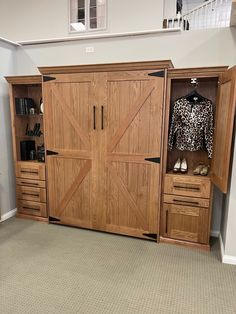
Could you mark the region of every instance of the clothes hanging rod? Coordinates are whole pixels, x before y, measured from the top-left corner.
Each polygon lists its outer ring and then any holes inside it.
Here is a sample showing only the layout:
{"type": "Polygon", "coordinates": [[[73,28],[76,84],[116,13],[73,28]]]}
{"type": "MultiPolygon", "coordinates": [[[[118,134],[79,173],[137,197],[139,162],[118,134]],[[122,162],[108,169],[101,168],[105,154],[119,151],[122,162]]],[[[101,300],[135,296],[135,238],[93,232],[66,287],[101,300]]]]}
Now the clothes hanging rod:
{"type": "Polygon", "coordinates": [[[128,37],[139,36],[157,34],[177,32],[181,31],[181,29],[179,28],[171,28],[169,29],[159,29],[142,31],[130,32],[101,34],[91,35],[85,35],[73,37],[55,38],[49,39],[29,40],[23,41],[19,41],[18,44],[22,46],[34,45],[47,44],[59,43],[85,40],[98,39],[104,39],[124,37],[128,37]]]}

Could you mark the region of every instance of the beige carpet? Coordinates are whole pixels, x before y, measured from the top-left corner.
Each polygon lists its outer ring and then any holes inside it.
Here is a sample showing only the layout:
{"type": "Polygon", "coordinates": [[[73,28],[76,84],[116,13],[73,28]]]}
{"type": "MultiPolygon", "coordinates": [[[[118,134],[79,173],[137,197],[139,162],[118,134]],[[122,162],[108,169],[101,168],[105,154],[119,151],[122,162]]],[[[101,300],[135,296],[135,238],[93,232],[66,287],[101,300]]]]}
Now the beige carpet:
{"type": "Polygon", "coordinates": [[[236,314],[236,266],[221,265],[218,244],[214,244],[212,253],[203,252],[165,244],[158,244],[148,241],[74,228],[45,224],[28,220],[12,219],[0,224],[0,314],[25,313],[63,314],[76,313],[122,313],[201,314],[205,313],[224,314],[236,314]]]}

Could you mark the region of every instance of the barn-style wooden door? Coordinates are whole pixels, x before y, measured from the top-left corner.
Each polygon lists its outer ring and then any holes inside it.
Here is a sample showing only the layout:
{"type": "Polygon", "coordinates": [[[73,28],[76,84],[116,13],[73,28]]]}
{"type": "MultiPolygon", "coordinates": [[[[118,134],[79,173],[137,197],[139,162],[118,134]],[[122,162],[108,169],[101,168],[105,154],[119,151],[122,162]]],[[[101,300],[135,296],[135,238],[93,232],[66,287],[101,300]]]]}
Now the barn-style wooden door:
{"type": "Polygon", "coordinates": [[[132,71],[128,72],[114,72],[108,73],[106,78],[107,100],[103,113],[104,117],[104,132],[106,137],[105,158],[105,164],[106,186],[103,205],[106,210],[106,230],[113,232],[142,237],[144,233],[149,237],[154,237],[158,233],[159,223],[158,219],[159,207],[160,185],[160,171],[159,158],[161,153],[162,127],[162,114],[164,82],[163,77],[149,76],[151,71],[132,71]]]}
{"type": "Polygon", "coordinates": [[[96,106],[94,99],[94,74],[71,74],[69,75],[53,75],[53,79],[49,77],[44,77],[44,89],[45,125],[47,157],[47,173],[49,216],[51,220],[57,220],[61,222],[84,227],[92,228],[95,213],[97,190],[97,176],[95,175],[97,166],[96,150],[98,135],[95,123],[96,106]]]}
{"type": "Polygon", "coordinates": [[[142,237],[157,236],[159,223],[160,168],[162,117],[162,113],[164,81],[163,77],[149,76],[151,71],[122,71],[120,72],[102,72],[83,74],[53,75],[54,79],[44,82],[45,123],[47,156],[48,199],[50,219],[59,221],[63,223],[100,230],[142,237]]]}

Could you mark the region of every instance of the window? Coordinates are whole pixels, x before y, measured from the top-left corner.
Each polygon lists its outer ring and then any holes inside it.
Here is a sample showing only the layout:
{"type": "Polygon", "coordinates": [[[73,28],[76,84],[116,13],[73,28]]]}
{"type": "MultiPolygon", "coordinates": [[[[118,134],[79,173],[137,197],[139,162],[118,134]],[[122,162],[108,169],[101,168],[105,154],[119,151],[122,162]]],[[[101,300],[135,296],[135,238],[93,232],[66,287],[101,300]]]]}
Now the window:
{"type": "Polygon", "coordinates": [[[83,32],[95,30],[101,30],[106,28],[106,0],[70,0],[70,13],[69,32],[83,32]]]}

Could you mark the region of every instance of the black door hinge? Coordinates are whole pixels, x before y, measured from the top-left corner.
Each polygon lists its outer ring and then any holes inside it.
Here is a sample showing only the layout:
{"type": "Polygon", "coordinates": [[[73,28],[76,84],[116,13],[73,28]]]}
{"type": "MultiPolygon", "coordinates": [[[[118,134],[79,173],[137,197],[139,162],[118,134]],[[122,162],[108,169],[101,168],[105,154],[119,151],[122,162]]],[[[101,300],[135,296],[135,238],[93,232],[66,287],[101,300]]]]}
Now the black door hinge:
{"type": "Polygon", "coordinates": [[[147,74],[150,76],[160,77],[164,78],[165,74],[165,71],[164,70],[160,71],[147,74]]]}
{"type": "Polygon", "coordinates": [[[43,82],[52,81],[50,80],[55,80],[56,78],[55,77],[47,76],[43,76],[43,82]]]}
{"type": "Polygon", "coordinates": [[[157,163],[160,163],[160,157],[155,157],[151,158],[145,158],[146,161],[157,163]]]}
{"type": "Polygon", "coordinates": [[[49,150],[46,150],[46,155],[58,155],[58,152],[53,151],[49,150]]]}
{"type": "Polygon", "coordinates": [[[149,238],[156,239],[157,239],[157,234],[153,233],[143,233],[143,236],[145,236],[149,238]]]}
{"type": "Polygon", "coordinates": [[[60,219],[50,216],[49,217],[49,221],[56,222],[60,222],[60,219]]]}

